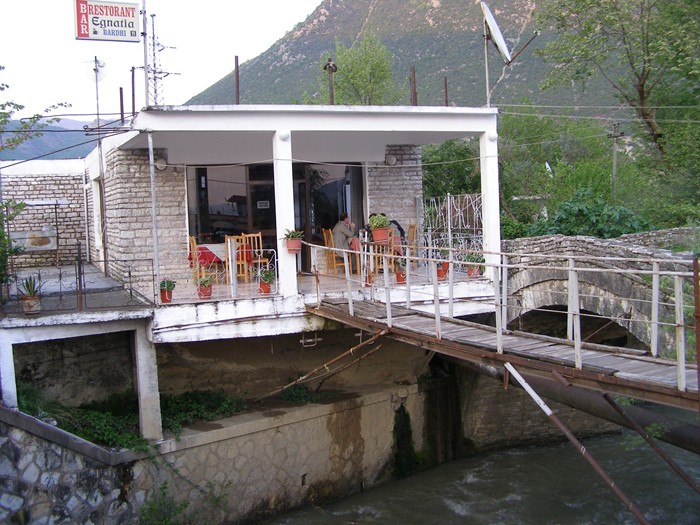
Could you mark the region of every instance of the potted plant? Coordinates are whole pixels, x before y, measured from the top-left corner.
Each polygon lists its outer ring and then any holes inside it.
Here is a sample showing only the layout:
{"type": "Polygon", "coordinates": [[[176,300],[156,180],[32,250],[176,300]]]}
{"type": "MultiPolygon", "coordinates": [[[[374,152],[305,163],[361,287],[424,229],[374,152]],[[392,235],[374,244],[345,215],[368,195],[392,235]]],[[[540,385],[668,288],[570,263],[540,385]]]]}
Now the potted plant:
{"type": "Polygon", "coordinates": [[[406,281],[406,259],[402,257],[396,259],[395,264],[395,270],[396,280],[398,284],[404,284],[406,281]]]}
{"type": "Polygon", "coordinates": [[[18,285],[19,300],[23,310],[26,313],[34,313],[41,310],[40,294],[41,284],[37,278],[33,275],[22,279],[18,285]]]}
{"type": "Polygon", "coordinates": [[[466,258],[467,264],[467,275],[470,277],[474,277],[480,275],[483,270],[484,256],[480,253],[473,252],[468,254],[466,258]]]}
{"type": "Polygon", "coordinates": [[[210,277],[201,277],[197,279],[196,278],[195,283],[197,287],[197,291],[199,298],[204,299],[211,298],[212,294],[212,281],[210,277]]]}
{"type": "Polygon", "coordinates": [[[376,214],[369,217],[369,226],[371,230],[373,241],[378,244],[387,244],[388,242],[389,219],[384,215],[376,214]]]}
{"type": "Polygon", "coordinates": [[[268,267],[266,268],[261,268],[255,273],[259,281],[259,292],[262,294],[269,294],[271,291],[271,285],[275,280],[276,274],[273,268],[268,267]]]}
{"type": "Polygon", "coordinates": [[[290,254],[295,254],[301,252],[301,243],[304,233],[303,231],[299,230],[289,230],[287,229],[283,238],[286,242],[287,249],[290,254]]]}
{"type": "Polygon", "coordinates": [[[439,258],[442,260],[437,263],[437,276],[439,281],[444,281],[449,273],[449,258],[450,254],[449,249],[443,248],[439,250],[439,258]]]}
{"type": "Polygon", "coordinates": [[[167,278],[160,281],[160,294],[162,303],[170,303],[172,299],[172,292],[175,287],[177,281],[167,278]]]}

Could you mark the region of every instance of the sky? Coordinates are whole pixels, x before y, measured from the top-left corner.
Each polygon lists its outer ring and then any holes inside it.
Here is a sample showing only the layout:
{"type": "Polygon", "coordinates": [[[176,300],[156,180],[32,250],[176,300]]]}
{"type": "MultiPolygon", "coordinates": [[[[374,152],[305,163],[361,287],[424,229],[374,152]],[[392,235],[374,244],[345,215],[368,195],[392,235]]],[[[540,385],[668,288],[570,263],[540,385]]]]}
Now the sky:
{"type": "MultiPolygon", "coordinates": [[[[144,106],[145,90],[143,73],[144,53],[143,43],[86,41],[76,39],[75,0],[1,0],[0,5],[0,65],[6,68],[0,72],[0,83],[10,86],[0,93],[0,102],[13,101],[26,107],[17,117],[40,113],[53,104],[65,101],[73,106],[67,110],[61,109],[57,113],[86,114],[68,118],[91,120],[96,112],[98,91],[100,114],[119,111],[119,88],[123,87],[126,110],[131,110],[131,67],[142,68],[136,70],[136,110],[144,106]],[[100,81],[96,85],[94,70],[95,57],[104,64],[100,81]]],[[[163,103],[169,105],[182,104],[234,70],[236,55],[240,65],[265,51],[314,11],[322,0],[122,0],[128,4],[145,5],[150,40],[152,19],[155,24],[155,33],[160,43],[167,48],[160,53],[162,70],[171,73],[162,83],[163,103]]]]}

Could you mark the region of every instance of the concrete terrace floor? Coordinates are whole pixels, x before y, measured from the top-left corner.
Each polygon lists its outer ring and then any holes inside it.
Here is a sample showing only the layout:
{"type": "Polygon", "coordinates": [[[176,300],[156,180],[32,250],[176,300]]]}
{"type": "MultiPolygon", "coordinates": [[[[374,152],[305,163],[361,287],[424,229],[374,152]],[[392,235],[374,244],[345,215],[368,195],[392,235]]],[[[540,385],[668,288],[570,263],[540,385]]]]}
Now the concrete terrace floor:
{"type": "MultiPolygon", "coordinates": [[[[148,294],[133,292],[117,281],[103,274],[99,268],[89,265],[84,265],[84,291],[81,305],[78,290],[75,265],[58,266],[24,269],[16,273],[18,281],[29,275],[39,275],[42,285],[41,312],[34,314],[24,314],[19,303],[14,285],[10,286],[10,300],[4,305],[0,306],[0,316],[21,316],[26,315],[37,316],[81,311],[137,309],[159,306],[155,295],[158,290],[149,290],[148,294]]],[[[272,293],[268,296],[259,294],[257,282],[238,283],[236,289],[222,282],[213,285],[212,298],[202,299],[198,297],[196,286],[189,280],[182,281],[178,280],[171,304],[175,305],[239,299],[262,299],[275,296],[276,290],[273,285],[272,293]]],[[[319,294],[346,294],[349,288],[341,272],[337,275],[298,273],[299,293],[314,301],[319,294]]],[[[428,285],[430,281],[424,268],[420,268],[413,273],[412,282],[415,286],[428,285]]],[[[364,286],[357,274],[352,274],[350,288],[353,292],[363,290],[369,293],[369,288],[364,286]]],[[[379,273],[375,278],[375,289],[383,297],[384,277],[379,273]]],[[[406,286],[396,284],[395,277],[392,272],[389,277],[391,289],[399,289],[406,286]]],[[[456,272],[455,283],[466,280],[466,276],[456,272]]]]}

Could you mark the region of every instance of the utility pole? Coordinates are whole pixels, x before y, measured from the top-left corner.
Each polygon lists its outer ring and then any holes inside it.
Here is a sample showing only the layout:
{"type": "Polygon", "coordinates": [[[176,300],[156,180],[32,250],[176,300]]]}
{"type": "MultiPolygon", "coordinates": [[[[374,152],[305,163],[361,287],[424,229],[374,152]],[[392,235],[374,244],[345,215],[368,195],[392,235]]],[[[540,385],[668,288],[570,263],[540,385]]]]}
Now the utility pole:
{"type": "Polygon", "coordinates": [[[613,138],[613,150],[612,181],[612,202],[615,203],[616,201],[616,193],[617,157],[617,149],[618,139],[623,136],[624,136],[624,132],[619,131],[620,123],[613,123],[613,132],[608,134],[608,138],[613,138]]]}

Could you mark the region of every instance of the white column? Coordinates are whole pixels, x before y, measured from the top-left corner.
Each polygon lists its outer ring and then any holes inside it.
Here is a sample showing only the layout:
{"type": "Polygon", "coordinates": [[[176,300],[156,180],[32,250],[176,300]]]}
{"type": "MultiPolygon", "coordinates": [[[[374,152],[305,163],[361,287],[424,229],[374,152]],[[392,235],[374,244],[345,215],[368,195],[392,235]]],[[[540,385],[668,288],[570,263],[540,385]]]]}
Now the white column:
{"type": "Polygon", "coordinates": [[[278,130],[273,136],[273,156],[275,203],[276,214],[278,271],[278,292],[285,297],[297,294],[296,263],[296,256],[287,252],[285,241],[280,239],[287,229],[294,230],[294,199],[291,132],[287,130],[278,130]]]}
{"type": "Polygon", "coordinates": [[[17,408],[18,405],[13,354],[13,345],[6,335],[0,336],[0,381],[2,397],[2,401],[8,408],[17,408]]]}
{"type": "Polygon", "coordinates": [[[135,330],[134,343],[134,350],[136,369],[136,381],[138,397],[141,436],[151,441],[159,441],[163,438],[158,381],[157,364],[155,348],[152,342],[148,339],[145,328],[141,326],[135,330]]]}
{"type": "MultiPolygon", "coordinates": [[[[480,138],[480,157],[483,231],[483,247],[485,252],[501,252],[500,225],[500,207],[499,186],[497,134],[497,116],[493,115],[490,128],[483,133],[480,138]]],[[[493,272],[493,268],[488,265],[498,264],[500,257],[494,253],[484,255],[487,266],[486,272],[493,272]]],[[[486,274],[492,277],[492,273],[486,274]]]]}

